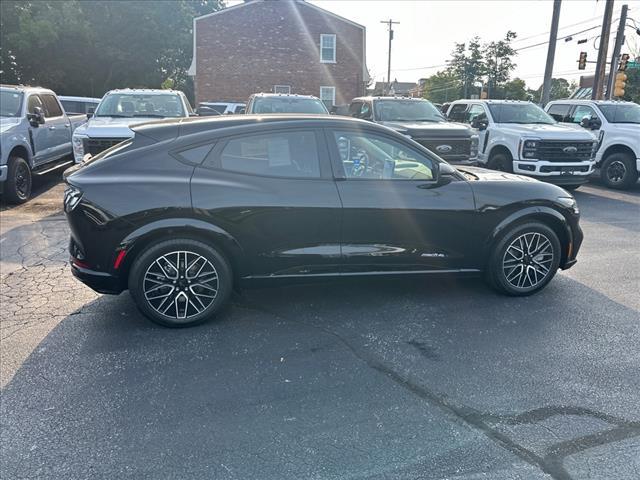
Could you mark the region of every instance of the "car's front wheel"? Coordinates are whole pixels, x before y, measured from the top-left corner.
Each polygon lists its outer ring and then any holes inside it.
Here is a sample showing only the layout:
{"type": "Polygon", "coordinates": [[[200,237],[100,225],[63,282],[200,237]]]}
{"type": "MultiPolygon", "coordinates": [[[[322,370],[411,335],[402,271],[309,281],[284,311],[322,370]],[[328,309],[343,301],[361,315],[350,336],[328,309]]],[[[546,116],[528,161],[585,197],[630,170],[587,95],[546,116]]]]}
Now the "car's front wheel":
{"type": "Polygon", "coordinates": [[[156,323],[169,327],[183,327],[196,325],[209,319],[224,306],[232,290],[232,270],[224,255],[205,243],[191,239],[175,239],[158,243],[147,249],[135,259],[129,275],[129,287],[132,297],[143,314],[156,323]]]}
{"type": "Polygon", "coordinates": [[[602,164],[601,169],[601,179],[606,186],[616,189],[623,189],[630,188],[638,179],[638,172],[635,164],[635,160],[629,155],[624,153],[614,153],[607,157],[602,164]]]}
{"type": "Polygon", "coordinates": [[[506,233],[494,247],[486,272],[489,283],[497,290],[508,295],[519,296],[530,295],[542,289],[549,283],[556,273],[560,263],[561,245],[557,236],[552,229],[539,222],[532,222],[516,226],[506,233]]]}

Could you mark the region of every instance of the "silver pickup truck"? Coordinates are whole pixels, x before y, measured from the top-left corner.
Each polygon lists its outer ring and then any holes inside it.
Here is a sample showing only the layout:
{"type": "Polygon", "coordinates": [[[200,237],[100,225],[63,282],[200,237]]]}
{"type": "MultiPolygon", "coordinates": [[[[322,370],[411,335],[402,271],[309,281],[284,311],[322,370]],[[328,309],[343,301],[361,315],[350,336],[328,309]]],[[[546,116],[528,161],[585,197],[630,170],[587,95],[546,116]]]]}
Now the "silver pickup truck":
{"type": "Polygon", "coordinates": [[[11,86],[2,85],[0,89],[0,193],[9,203],[22,203],[28,200],[31,194],[32,180],[33,175],[41,175],[72,163],[72,135],[76,127],[87,121],[86,115],[67,116],[57,96],[53,91],[39,87],[11,86]]]}

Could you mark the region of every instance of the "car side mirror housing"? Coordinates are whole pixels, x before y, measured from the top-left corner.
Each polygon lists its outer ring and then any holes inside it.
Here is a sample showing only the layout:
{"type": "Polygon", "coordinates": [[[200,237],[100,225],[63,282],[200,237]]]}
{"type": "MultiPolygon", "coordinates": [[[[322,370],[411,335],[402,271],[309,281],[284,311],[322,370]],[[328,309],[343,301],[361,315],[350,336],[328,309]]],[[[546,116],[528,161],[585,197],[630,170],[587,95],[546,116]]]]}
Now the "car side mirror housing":
{"type": "Polygon", "coordinates": [[[86,116],[87,116],[87,119],[89,119],[93,117],[94,116],[95,108],[91,107],[89,108],[88,108],[86,116]]]}
{"type": "Polygon", "coordinates": [[[27,116],[28,120],[33,127],[37,127],[40,125],[45,123],[45,117],[43,111],[41,107],[35,107],[34,109],[34,113],[31,113],[27,114],[27,116]]]}
{"type": "Polygon", "coordinates": [[[488,124],[487,120],[483,119],[478,120],[477,116],[471,123],[471,127],[478,129],[479,131],[483,131],[487,129],[488,125],[488,124]]]}
{"type": "Polygon", "coordinates": [[[596,130],[600,128],[601,126],[601,121],[597,118],[588,116],[584,116],[581,120],[580,122],[580,126],[586,129],[596,130]]]}
{"type": "Polygon", "coordinates": [[[592,118],[590,122],[590,127],[592,130],[596,130],[600,128],[602,126],[602,122],[597,118],[592,118]]]}

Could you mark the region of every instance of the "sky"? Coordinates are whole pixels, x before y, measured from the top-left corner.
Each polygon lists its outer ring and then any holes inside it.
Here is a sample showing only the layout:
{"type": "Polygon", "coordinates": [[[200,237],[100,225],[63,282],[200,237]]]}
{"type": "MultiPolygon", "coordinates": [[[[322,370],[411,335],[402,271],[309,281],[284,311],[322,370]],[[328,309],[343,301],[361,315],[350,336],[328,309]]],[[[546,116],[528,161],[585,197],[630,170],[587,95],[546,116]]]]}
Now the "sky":
{"type": "MultiPolygon", "coordinates": [[[[367,30],[367,63],[371,76],[378,81],[386,80],[388,43],[387,26],[379,22],[390,19],[401,23],[394,26],[394,38],[392,48],[392,80],[416,82],[420,78],[435,74],[447,60],[456,42],[465,42],[477,35],[484,41],[500,40],[509,29],[519,35],[513,45],[515,49],[549,41],[553,2],[548,0],[308,0],[313,4],[365,26],[367,30]]],[[[573,41],[558,40],[554,68],[554,76],[577,80],[579,76],[595,72],[595,64],[588,64],[585,72],[578,71],[577,60],[581,51],[587,51],[589,61],[596,61],[598,41],[604,9],[604,0],[563,0],[561,6],[559,38],[573,34],[573,41]],[[576,40],[587,38],[587,43],[579,45],[576,40]],[[582,33],[576,33],[593,27],[599,27],[582,33]]],[[[515,60],[517,66],[511,77],[523,78],[529,88],[539,88],[543,78],[548,46],[545,44],[521,50],[515,60]]],[[[611,53],[622,5],[629,4],[629,15],[640,25],[640,0],[615,0],[609,57],[611,53]]],[[[627,43],[638,48],[640,38],[632,29],[626,28],[627,43]]],[[[227,1],[229,7],[240,2],[227,1]]]]}

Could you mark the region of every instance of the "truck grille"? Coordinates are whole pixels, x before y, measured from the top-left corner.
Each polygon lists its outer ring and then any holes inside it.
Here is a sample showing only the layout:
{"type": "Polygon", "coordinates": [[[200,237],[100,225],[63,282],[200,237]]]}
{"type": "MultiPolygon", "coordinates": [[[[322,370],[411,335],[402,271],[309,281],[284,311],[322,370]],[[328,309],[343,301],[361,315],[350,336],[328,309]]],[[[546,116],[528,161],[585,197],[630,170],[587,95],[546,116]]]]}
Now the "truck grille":
{"type": "Polygon", "coordinates": [[[536,159],[554,162],[576,162],[587,161],[592,158],[593,146],[593,142],[589,141],[579,141],[575,142],[559,141],[540,141],[538,145],[536,159]]]}
{"type": "Polygon", "coordinates": [[[89,138],[84,140],[84,148],[85,154],[88,153],[92,155],[95,155],[115,145],[124,141],[128,140],[128,138],[89,138]]]}
{"type": "Polygon", "coordinates": [[[470,157],[471,149],[471,139],[414,139],[414,140],[445,160],[466,160],[470,157]],[[452,148],[448,151],[439,151],[438,146],[448,146],[452,148]]]}

